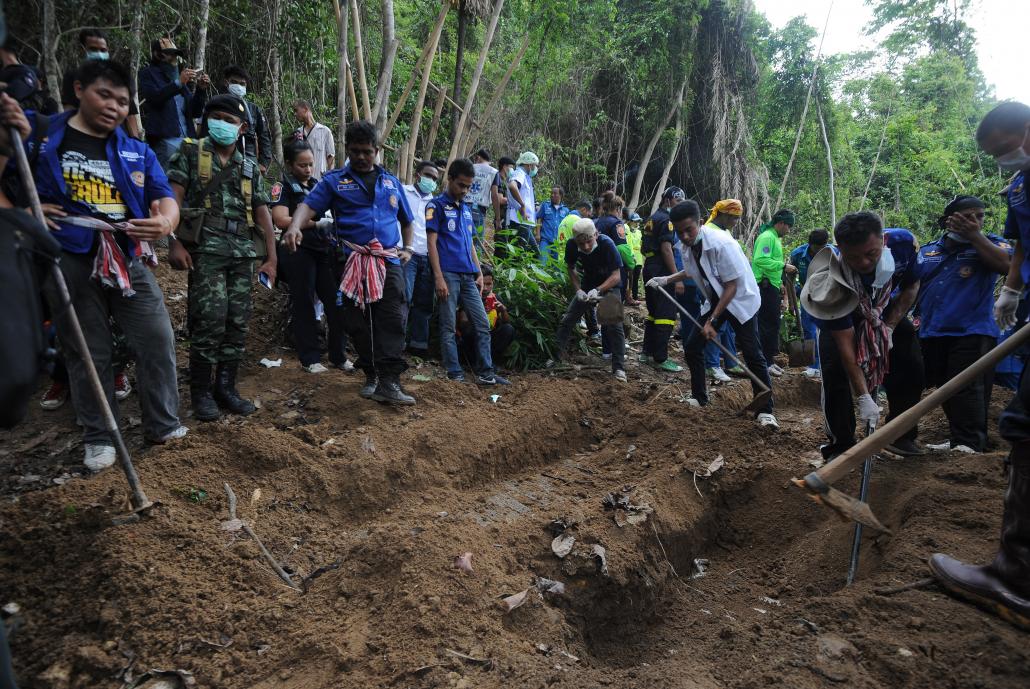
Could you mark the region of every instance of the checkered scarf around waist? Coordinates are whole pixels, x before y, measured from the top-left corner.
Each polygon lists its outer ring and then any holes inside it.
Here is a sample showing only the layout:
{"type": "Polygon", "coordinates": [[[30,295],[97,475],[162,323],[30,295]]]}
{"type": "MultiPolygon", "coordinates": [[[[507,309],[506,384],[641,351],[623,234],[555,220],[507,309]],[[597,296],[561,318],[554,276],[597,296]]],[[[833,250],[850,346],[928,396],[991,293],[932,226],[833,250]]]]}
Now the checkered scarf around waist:
{"type": "Polygon", "coordinates": [[[346,262],[339,288],[340,295],[348,298],[363,308],[367,305],[382,300],[386,276],[386,262],[388,258],[397,256],[396,248],[384,248],[378,239],[374,239],[367,245],[361,245],[346,241],[341,242],[352,251],[346,262]]]}

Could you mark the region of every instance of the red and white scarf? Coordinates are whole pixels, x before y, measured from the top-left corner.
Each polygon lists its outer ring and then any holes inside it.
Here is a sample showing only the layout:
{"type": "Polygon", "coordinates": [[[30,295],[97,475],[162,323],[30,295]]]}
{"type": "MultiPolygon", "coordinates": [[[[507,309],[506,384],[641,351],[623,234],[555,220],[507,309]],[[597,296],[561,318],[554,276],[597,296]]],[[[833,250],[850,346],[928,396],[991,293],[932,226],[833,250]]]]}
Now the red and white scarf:
{"type": "Polygon", "coordinates": [[[856,359],[865,376],[867,388],[871,391],[880,385],[889,371],[889,351],[892,345],[891,338],[891,329],[882,319],[883,313],[889,303],[894,284],[893,276],[883,287],[873,289],[872,294],[863,284],[860,275],[841,261],[842,271],[850,286],[859,296],[858,311],[861,319],[852,319],[856,335],[856,359]]]}
{"type": "MultiPolygon", "coordinates": [[[[102,286],[121,289],[122,296],[129,297],[134,295],[128,268],[129,261],[114,237],[114,231],[125,232],[130,226],[127,222],[111,223],[89,216],[70,216],[62,219],[62,222],[92,229],[100,233],[99,244],[94,263],[91,277],[99,281],[102,286]]],[[[152,266],[157,266],[157,257],[148,241],[136,241],[135,257],[152,266]]]]}
{"type": "Polygon", "coordinates": [[[345,241],[342,243],[352,251],[347,260],[339,288],[342,294],[364,309],[365,305],[380,301],[383,296],[386,274],[386,259],[397,256],[396,248],[384,248],[378,239],[374,238],[369,244],[364,246],[345,241]]]}

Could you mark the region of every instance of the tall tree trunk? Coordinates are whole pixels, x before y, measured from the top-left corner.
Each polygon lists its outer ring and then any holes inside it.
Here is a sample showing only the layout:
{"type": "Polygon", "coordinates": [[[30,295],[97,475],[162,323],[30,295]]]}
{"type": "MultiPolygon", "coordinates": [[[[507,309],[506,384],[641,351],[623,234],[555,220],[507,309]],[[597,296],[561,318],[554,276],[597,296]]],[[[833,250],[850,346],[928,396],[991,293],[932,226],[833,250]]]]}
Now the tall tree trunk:
{"type": "Polygon", "coordinates": [[[319,61],[321,76],[319,105],[323,107],[328,104],[326,102],[327,86],[327,76],[325,60],[325,51],[323,39],[323,35],[320,31],[318,35],[318,47],[319,61]]]}
{"type": "MultiPolygon", "coordinates": [[[[654,214],[657,210],[660,204],[661,198],[665,191],[671,169],[675,162],[678,156],[683,132],[683,108],[682,103],[678,110],[673,144],[667,161],[664,167],[650,211],[650,214],[654,214]]],[[[635,212],[635,204],[628,207],[635,212]]]]}
{"type": "Polygon", "coordinates": [[[280,97],[281,61],[278,46],[279,34],[277,28],[280,24],[281,0],[271,0],[269,10],[269,22],[270,26],[268,59],[271,79],[270,123],[273,147],[272,154],[276,161],[282,164],[283,158],[283,139],[282,124],[280,114],[280,97]]]}
{"type": "MultiPolygon", "coordinates": [[[[410,150],[413,160],[416,149],[427,92],[431,77],[431,70],[435,57],[438,45],[442,32],[431,35],[430,50],[422,69],[422,73],[413,113],[410,137],[410,150]]],[[[430,150],[427,155],[424,150],[424,157],[433,155],[430,150]]]]}
{"type": "MultiPolygon", "coordinates": [[[[197,30],[197,39],[194,62],[195,68],[199,71],[204,70],[206,62],[206,49],[210,7],[210,0],[200,0],[200,24],[197,30]]],[[[140,7],[146,3],[140,2],[138,4],[140,7]]],[[[276,35],[275,26],[272,35],[276,35]]]]}
{"type": "Polygon", "coordinates": [[[425,159],[431,159],[434,154],[434,148],[440,124],[443,108],[446,102],[446,92],[442,89],[438,89],[436,102],[434,109],[433,118],[428,138],[423,149],[425,159]]]}
{"type": "Polygon", "coordinates": [[[462,153],[461,148],[466,126],[471,127],[471,112],[488,55],[500,14],[505,0],[496,0],[470,86],[467,98],[456,130],[452,136],[452,145],[448,159],[453,160],[462,153]]]}
{"type": "Polygon", "coordinates": [[[383,53],[377,83],[375,102],[373,109],[373,117],[378,132],[382,132],[386,125],[389,98],[396,55],[399,45],[395,32],[395,22],[393,0],[382,0],[382,23],[383,53]]]}
{"type": "Polygon", "coordinates": [[[650,141],[642,158],[634,184],[632,194],[627,207],[634,208],[638,205],[642,187],[646,173],[655,149],[663,133],[674,115],[681,111],[687,82],[683,80],[674,104],[666,113],[662,121],[650,141]]]}
{"type": "Polygon", "coordinates": [[[826,152],[829,176],[829,187],[831,206],[831,227],[835,227],[837,223],[836,203],[835,192],[835,178],[831,147],[828,138],[824,119],[820,105],[817,100],[817,112],[826,152]]]}
{"type": "Polygon", "coordinates": [[[59,36],[56,15],[55,0],[43,0],[43,51],[44,69],[47,77],[49,94],[57,103],[61,103],[61,71],[57,59],[57,47],[59,36]]]}
{"type": "Polygon", "coordinates": [[[355,45],[358,84],[361,94],[364,118],[366,120],[372,121],[372,116],[367,77],[365,68],[363,44],[360,15],[360,11],[356,0],[350,0],[350,5],[353,16],[353,26],[355,45]]]}
{"type": "Polygon", "coordinates": [[[452,95],[452,100],[455,105],[452,111],[452,136],[456,135],[456,130],[459,119],[459,113],[456,106],[460,101],[462,93],[464,51],[468,14],[465,4],[462,0],[457,0],[458,16],[455,57],[455,74],[452,95]]]}
{"type": "Polygon", "coordinates": [[[337,19],[338,31],[338,57],[337,111],[338,117],[336,142],[337,148],[336,159],[340,161],[345,160],[346,156],[344,148],[345,132],[348,120],[348,107],[347,88],[350,74],[348,56],[348,28],[349,6],[345,4],[341,7],[340,0],[333,0],[337,19]]]}
{"type": "Polygon", "coordinates": [[[864,210],[865,205],[872,182],[876,173],[876,169],[880,158],[885,140],[891,112],[892,101],[885,116],[881,136],[871,169],[870,175],[867,181],[860,203],[859,211],[864,210]]]}
{"type": "MultiPolygon", "coordinates": [[[[528,31],[523,36],[523,41],[518,52],[509,65],[508,68],[496,88],[487,106],[482,115],[482,126],[486,127],[493,112],[496,108],[514,72],[518,67],[528,47],[530,38],[528,31]]],[[[462,148],[467,151],[473,148],[478,141],[478,136],[473,136],[471,128],[462,148]]]]}
{"type": "MultiPolygon", "coordinates": [[[[135,85],[136,83],[142,56],[142,38],[146,3],[138,2],[135,7],[130,28],[130,63],[131,77],[135,85]]],[[[135,120],[137,131],[143,135],[142,123],[139,104],[138,84],[133,90],[132,96],[135,102],[137,114],[132,116],[135,120]]]]}
{"type": "Polygon", "coordinates": [[[617,146],[617,155],[616,164],[614,170],[614,190],[619,194],[619,185],[622,166],[623,144],[625,138],[627,138],[627,132],[628,118],[632,100],[630,96],[630,90],[627,90],[626,99],[619,135],[617,146]]]}

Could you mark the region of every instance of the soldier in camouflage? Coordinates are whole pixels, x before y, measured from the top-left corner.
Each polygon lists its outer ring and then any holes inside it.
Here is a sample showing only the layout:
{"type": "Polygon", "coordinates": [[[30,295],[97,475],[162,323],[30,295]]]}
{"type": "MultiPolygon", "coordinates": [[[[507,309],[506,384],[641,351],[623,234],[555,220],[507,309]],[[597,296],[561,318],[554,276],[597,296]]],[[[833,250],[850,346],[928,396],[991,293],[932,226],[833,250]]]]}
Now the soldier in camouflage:
{"type": "Polygon", "coordinates": [[[177,269],[189,269],[188,316],[190,339],[190,390],[194,417],[205,421],[220,418],[220,407],[234,414],[252,414],[256,407],[236,391],[237,368],[243,356],[251,309],[251,293],[255,261],[263,260],[258,269],[270,286],[276,277],[275,238],[264,181],[255,159],[245,156],[238,142],[246,127],[244,103],[233,95],[220,95],[210,100],[205,108],[201,139],[186,139],[169,164],[168,177],[183,212],[178,232],[170,242],[169,261],[177,269]],[[212,369],[216,369],[214,389],[211,381],[212,369]]]}

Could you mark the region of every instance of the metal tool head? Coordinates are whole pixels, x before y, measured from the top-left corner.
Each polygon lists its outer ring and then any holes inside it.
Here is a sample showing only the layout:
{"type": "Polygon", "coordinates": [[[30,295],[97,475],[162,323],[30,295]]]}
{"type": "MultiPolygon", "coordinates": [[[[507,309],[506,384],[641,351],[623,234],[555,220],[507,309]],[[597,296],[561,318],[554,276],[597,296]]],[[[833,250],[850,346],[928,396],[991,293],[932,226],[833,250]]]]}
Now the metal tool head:
{"type": "Polygon", "coordinates": [[[873,513],[869,505],[830,486],[824,482],[814,472],[802,479],[793,479],[794,483],[808,494],[811,499],[830,508],[845,521],[854,521],[884,533],[890,534],[891,530],[881,523],[873,513]]]}
{"type": "Polygon", "coordinates": [[[762,411],[767,405],[772,396],[772,390],[766,390],[766,391],[758,393],[744,409],[745,412],[756,413],[762,411]]]}

